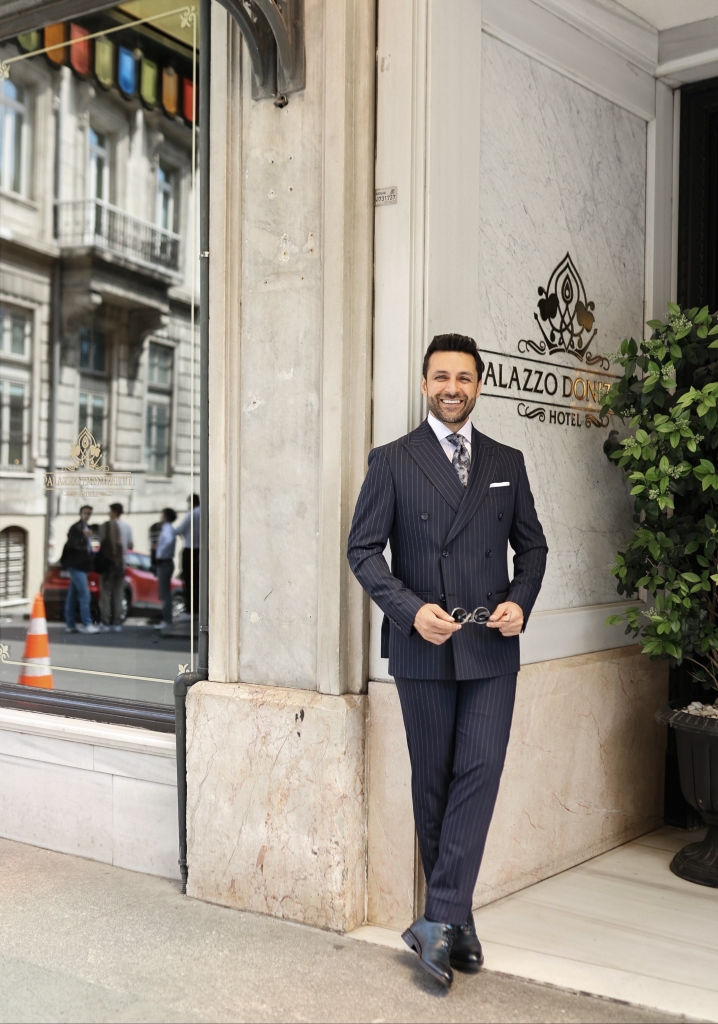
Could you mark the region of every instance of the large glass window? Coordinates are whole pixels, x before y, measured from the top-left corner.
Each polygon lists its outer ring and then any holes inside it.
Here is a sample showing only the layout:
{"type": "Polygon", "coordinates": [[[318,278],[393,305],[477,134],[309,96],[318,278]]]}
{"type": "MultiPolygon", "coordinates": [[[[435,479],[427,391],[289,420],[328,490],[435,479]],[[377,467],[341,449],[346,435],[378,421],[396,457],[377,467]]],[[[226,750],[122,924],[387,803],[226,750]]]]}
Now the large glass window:
{"type": "MultiPolygon", "coordinates": [[[[27,533],[0,534],[0,641],[10,656],[0,660],[0,702],[33,699],[29,684],[18,685],[34,595],[41,589],[46,611],[54,698],[105,707],[111,720],[122,701],[148,705],[147,721],[171,721],[178,665],[197,666],[197,599],[192,607],[179,538],[165,528],[162,552],[175,563],[158,567],[153,555],[162,527],[183,522],[190,496],[199,491],[199,370],[198,251],[197,131],[177,105],[197,75],[193,13],[162,0],[143,1],[72,16],[78,30],[101,34],[81,51],[66,48],[63,74],[51,68],[28,31],[19,45],[9,38],[3,45],[3,56],[13,56],[8,79],[0,80],[0,189],[14,221],[12,245],[1,245],[0,287],[0,527],[24,528],[27,533]],[[137,75],[136,90],[119,88],[117,55],[122,47],[132,57],[124,72],[156,67],[156,75],[137,75]],[[78,541],[86,578],[72,591],[66,544],[78,541]],[[103,559],[89,560],[83,541],[114,556],[111,573],[103,559]],[[8,198],[7,192],[27,194],[32,180],[32,206],[8,198]],[[47,243],[54,224],[57,252],[47,243]]],[[[70,40],[68,23],[56,34],[70,40]]]]}
{"type": "Polygon", "coordinates": [[[25,193],[24,181],[26,156],[25,151],[27,131],[27,119],[26,94],[23,86],[6,79],[0,81],[0,187],[12,192],[25,193]]]}

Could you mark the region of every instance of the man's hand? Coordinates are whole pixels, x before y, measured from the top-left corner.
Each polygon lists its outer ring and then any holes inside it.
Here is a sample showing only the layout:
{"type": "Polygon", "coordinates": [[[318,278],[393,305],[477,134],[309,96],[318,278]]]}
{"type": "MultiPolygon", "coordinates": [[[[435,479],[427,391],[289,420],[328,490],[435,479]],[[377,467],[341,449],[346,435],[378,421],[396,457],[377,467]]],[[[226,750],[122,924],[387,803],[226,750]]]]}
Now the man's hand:
{"type": "Polygon", "coordinates": [[[439,605],[427,603],[420,608],[416,615],[413,626],[424,639],[436,645],[440,645],[446,642],[461,626],[443,609],[439,605]]]}
{"type": "Polygon", "coordinates": [[[519,634],[522,628],[524,620],[524,615],[520,606],[513,602],[510,601],[499,604],[490,617],[486,625],[489,628],[498,628],[503,636],[514,636],[519,634]]]}

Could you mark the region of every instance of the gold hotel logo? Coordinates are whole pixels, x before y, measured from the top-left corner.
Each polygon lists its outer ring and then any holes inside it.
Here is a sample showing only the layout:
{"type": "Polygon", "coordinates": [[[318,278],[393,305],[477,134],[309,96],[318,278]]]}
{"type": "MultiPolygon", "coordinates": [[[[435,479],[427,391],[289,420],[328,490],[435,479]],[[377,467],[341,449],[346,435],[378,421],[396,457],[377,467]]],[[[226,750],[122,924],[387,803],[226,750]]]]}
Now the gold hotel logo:
{"type": "Polygon", "coordinates": [[[101,446],[87,428],[83,428],[74,444],[70,449],[71,462],[62,472],[45,474],[45,489],[57,490],[66,495],[86,498],[111,495],[116,490],[131,490],[134,486],[132,473],[111,472],[108,466],[101,464],[103,459],[101,446]]]}

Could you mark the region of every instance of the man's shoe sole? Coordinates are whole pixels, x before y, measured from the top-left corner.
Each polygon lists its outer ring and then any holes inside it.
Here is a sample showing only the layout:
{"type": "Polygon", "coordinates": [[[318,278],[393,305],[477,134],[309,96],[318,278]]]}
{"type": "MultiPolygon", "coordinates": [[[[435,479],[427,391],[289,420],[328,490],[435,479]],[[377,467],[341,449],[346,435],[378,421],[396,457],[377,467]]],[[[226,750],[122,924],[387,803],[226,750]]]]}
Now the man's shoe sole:
{"type": "Polygon", "coordinates": [[[420,944],[409,928],[402,935],[403,940],[411,950],[418,954],[420,966],[436,981],[443,985],[448,990],[451,986],[453,979],[448,979],[443,975],[437,972],[427,963],[423,959],[420,944]]]}

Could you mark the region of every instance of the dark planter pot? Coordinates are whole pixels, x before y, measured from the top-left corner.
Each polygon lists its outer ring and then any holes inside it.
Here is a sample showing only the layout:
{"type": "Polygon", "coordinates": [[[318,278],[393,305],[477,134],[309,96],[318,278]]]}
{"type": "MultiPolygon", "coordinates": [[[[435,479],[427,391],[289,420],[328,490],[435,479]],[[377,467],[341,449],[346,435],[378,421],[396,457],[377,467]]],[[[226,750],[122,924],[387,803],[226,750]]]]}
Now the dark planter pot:
{"type": "Polygon", "coordinates": [[[675,731],[681,787],[683,795],[690,805],[698,811],[707,827],[707,833],[703,841],[690,844],[673,857],[670,867],[673,872],[682,878],[695,883],[718,888],[718,719],[702,718],[676,710],[672,705],[684,702],[674,701],[656,713],[657,721],[672,727],[675,731]]]}

